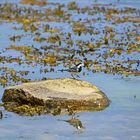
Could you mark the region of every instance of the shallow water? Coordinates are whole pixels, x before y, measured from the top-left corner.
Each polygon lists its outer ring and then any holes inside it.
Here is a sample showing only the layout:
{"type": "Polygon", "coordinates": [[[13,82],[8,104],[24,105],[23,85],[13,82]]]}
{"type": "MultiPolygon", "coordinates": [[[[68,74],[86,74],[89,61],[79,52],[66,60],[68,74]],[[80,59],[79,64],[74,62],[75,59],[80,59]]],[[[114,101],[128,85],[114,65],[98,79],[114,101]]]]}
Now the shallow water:
{"type": "Polygon", "coordinates": [[[31,139],[35,140],[42,139],[40,140],[59,139],[57,140],[66,139],[77,139],[90,140],[94,139],[105,140],[116,140],[120,139],[135,140],[139,140],[140,135],[139,130],[140,132],[140,110],[139,112],[140,104],[140,86],[139,88],[140,79],[134,77],[130,79],[123,79],[115,77],[111,75],[96,74],[92,77],[87,76],[85,77],[81,77],[85,80],[92,82],[105,92],[110,99],[111,103],[109,107],[102,111],[96,112],[86,112],[78,114],[78,119],[80,119],[85,129],[83,132],[78,131],[74,127],[63,121],[58,120],[66,120],[72,117],[63,115],[59,116],[52,116],[52,115],[29,117],[21,117],[12,113],[4,111],[4,117],[2,121],[1,119],[0,126],[1,130],[0,139],[8,140],[11,139],[31,139]],[[136,98],[133,96],[136,95],[136,98]]]}
{"type": "MultiPolygon", "coordinates": [[[[127,140],[140,140],[140,80],[140,76],[135,77],[135,76],[124,77],[119,75],[106,74],[102,73],[92,73],[88,72],[85,76],[80,75],[81,79],[92,83],[99,87],[108,96],[111,101],[110,106],[104,110],[96,112],[85,112],[76,114],[77,117],[82,123],[85,128],[83,131],[78,130],[63,120],[67,120],[71,118],[71,116],[63,115],[57,116],[49,115],[45,115],[30,117],[26,117],[20,116],[14,113],[8,112],[2,108],[4,117],[0,122],[0,140],[47,140],[72,140],[70,139],[79,140],[114,140],[118,140],[122,139],[127,140]]],[[[8,36],[14,32],[15,34],[21,34],[19,31],[16,33],[14,29],[12,32],[11,26],[14,26],[14,23],[8,23],[0,25],[0,39],[1,45],[0,50],[2,50],[10,45],[11,41],[8,40],[8,36]],[[9,34],[9,30],[11,31],[9,34]]],[[[138,0],[135,2],[131,0],[117,2],[108,0],[106,3],[116,3],[120,6],[133,6],[139,8],[140,4],[138,0]]],[[[49,72],[46,77],[58,78],[59,77],[70,77],[70,73],[53,72],[49,72]]],[[[31,73],[27,78],[36,79],[40,79],[44,77],[44,74],[39,73],[40,68],[37,65],[34,70],[36,74],[31,73]]],[[[11,68],[17,67],[18,70],[31,69],[33,68],[25,64],[22,68],[16,64],[4,64],[0,63],[0,66],[8,66],[11,68]]],[[[14,54],[14,56],[21,56],[20,53],[13,53],[15,52],[11,50],[3,53],[5,56],[14,54]]],[[[5,89],[0,85],[0,97],[1,99],[4,90],[5,89]]],[[[26,38],[21,41],[15,43],[24,44],[26,38]]],[[[27,40],[26,44],[34,42],[31,40],[27,40]]],[[[134,56],[139,60],[140,59],[139,55],[134,56]]],[[[65,0],[62,2],[66,3],[71,0],[65,0]]],[[[86,2],[82,0],[81,5],[86,2]]],[[[97,1],[99,4],[100,2],[104,3],[104,1],[97,1]]],[[[2,0],[1,2],[7,2],[6,0],[2,0]]],[[[13,2],[18,2],[14,0],[13,2]]],[[[37,46],[37,42],[35,45],[37,46]]],[[[83,71],[87,71],[85,69],[83,71]]]]}

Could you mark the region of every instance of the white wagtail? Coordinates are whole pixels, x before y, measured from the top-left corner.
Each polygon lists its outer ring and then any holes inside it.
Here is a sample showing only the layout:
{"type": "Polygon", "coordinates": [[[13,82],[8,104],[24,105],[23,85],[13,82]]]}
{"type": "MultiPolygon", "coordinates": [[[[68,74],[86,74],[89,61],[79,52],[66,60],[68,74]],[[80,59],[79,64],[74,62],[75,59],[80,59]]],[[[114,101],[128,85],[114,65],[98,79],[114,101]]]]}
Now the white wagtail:
{"type": "Polygon", "coordinates": [[[75,79],[74,75],[77,75],[75,76],[80,77],[76,74],[78,74],[82,71],[82,67],[85,65],[83,63],[79,63],[73,67],[69,68],[70,69],[66,69],[58,70],[62,72],[65,71],[70,72],[72,77],[75,79]]]}

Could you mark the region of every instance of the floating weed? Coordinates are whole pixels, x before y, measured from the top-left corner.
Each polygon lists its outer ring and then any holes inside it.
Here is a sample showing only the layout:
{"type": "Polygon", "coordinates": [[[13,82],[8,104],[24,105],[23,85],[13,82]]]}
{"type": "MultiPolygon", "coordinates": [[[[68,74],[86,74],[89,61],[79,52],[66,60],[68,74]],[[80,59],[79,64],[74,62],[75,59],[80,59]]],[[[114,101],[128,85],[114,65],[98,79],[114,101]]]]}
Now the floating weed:
{"type": "Polygon", "coordinates": [[[22,37],[22,35],[14,35],[10,37],[10,40],[13,41],[20,41],[20,40],[22,37]]]}
{"type": "Polygon", "coordinates": [[[32,5],[45,6],[47,4],[46,0],[21,0],[20,3],[23,4],[28,4],[32,5]]]}
{"type": "Polygon", "coordinates": [[[114,48],[110,49],[110,53],[115,53],[119,55],[121,55],[124,50],[122,49],[124,48],[121,48],[117,47],[119,48],[114,48]]]}
{"type": "Polygon", "coordinates": [[[89,49],[94,49],[95,47],[93,43],[89,42],[88,41],[87,46],[89,49]]]}
{"type": "Polygon", "coordinates": [[[60,37],[57,35],[53,36],[48,36],[50,37],[46,38],[46,41],[51,43],[55,43],[60,41],[60,37]]]}
{"type": "Polygon", "coordinates": [[[20,46],[12,45],[7,48],[5,49],[8,50],[13,50],[20,51],[23,52],[21,51],[30,52],[32,48],[33,47],[27,46],[20,46]]]}
{"type": "Polygon", "coordinates": [[[56,17],[64,17],[62,18],[66,17],[64,16],[67,12],[63,10],[61,5],[58,5],[56,8],[52,9],[50,8],[46,9],[45,13],[45,17],[46,15],[48,19],[52,20],[51,19],[51,18],[54,19],[56,19],[56,17]],[[54,17],[49,17],[49,19],[48,16],[52,16],[54,17]]]}
{"type": "Polygon", "coordinates": [[[129,44],[126,52],[129,54],[134,53],[132,52],[136,52],[140,53],[140,43],[132,43],[130,44],[129,44]]]}
{"type": "Polygon", "coordinates": [[[140,36],[136,36],[136,39],[139,40],[140,40],[140,36]]]}
{"type": "Polygon", "coordinates": [[[84,62],[84,66],[88,68],[90,68],[93,63],[93,61],[91,60],[87,60],[85,57],[84,62]]]}
{"type": "Polygon", "coordinates": [[[64,12],[65,14],[64,9],[63,11],[60,5],[52,11],[52,14],[56,16],[64,16],[64,12]]]}
{"type": "Polygon", "coordinates": [[[50,63],[48,64],[55,64],[57,59],[56,56],[49,54],[51,55],[49,55],[45,58],[43,58],[44,63],[46,64],[50,63]]]}
{"type": "Polygon", "coordinates": [[[18,22],[23,24],[27,26],[28,25],[36,21],[36,19],[31,19],[33,18],[28,19],[30,18],[19,17],[15,20],[18,22]]]}
{"type": "Polygon", "coordinates": [[[108,34],[109,33],[114,31],[113,27],[107,26],[106,25],[105,30],[108,34]]]}
{"type": "Polygon", "coordinates": [[[61,31],[59,29],[55,28],[49,28],[51,29],[46,28],[46,27],[45,25],[44,31],[46,32],[55,33],[59,33],[61,31]]]}
{"type": "Polygon", "coordinates": [[[47,41],[46,40],[46,38],[42,37],[38,37],[38,36],[34,38],[34,41],[41,42],[47,41]]]}
{"type": "Polygon", "coordinates": [[[1,71],[3,76],[1,76],[0,81],[1,85],[4,87],[12,84],[13,83],[24,82],[22,83],[26,82],[28,82],[31,80],[23,77],[24,76],[25,76],[29,74],[29,71],[16,71],[15,69],[6,67],[1,67],[0,70],[1,71]]]}
{"type": "Polygon", "coordinates": [[[3,76],[1,76],[0,79],[0,83],[3,87],[7,86],[8,80],[8,78],[3,76]]]}
{"type": "Polygon", "coordinates": [[[74,43],[72,39],[67,39],[66,42],[67,45],[72,46],[73,46],[74,43]]]}
{"type": "Polygon", "coordinates": [[[78,4],[77,6],[76,2],[72,1],[74,2],[69,2],[67,6],[68,8],[68,10],[77,10],[78,8],[78,4]]]}
{"type": "Polygon", "coordinates": [[[38,56],[28,54],[26,55],[25,56],[25,60],[30,64],[29,65],[34,61],[38,62],[39,58],[38,56]],[[30,62],[31,63],[29,63],[29,62],[30,62]]]}
{"type": "MultiPolygon", "coordinates": [[[[3,64],[16,63],[16,65],[23,67],[26,65],[33,67],[31,68],[39,67],[40,73],[53,72],[57,66],[62,64],[65,67],[69,67],[82,61],[80,59],[84,60],[85,67],[88,71],[93,69],[93,72],[100,72],[117,74],[130,75],[139,75],[139,61],[134,59],[135,53],[140,53],[139,34],[139,30],[140,24],[138,14],[138,10],[134,8],[129,8],[125,7],[119,8],[113,5],[96,4],[82,7],[75,2],[71,2],[66,5],[64,4],[57,3],[38,0],[21,0],[20,2],[23,4],[29,4],[29,6],[21,5],[10,3],[0,4],[0,20],[8,23],[12,22],[16,23],[13,28],[18,32],[22,32],[25,34],[23,35],[10,34],[9,39],[20,45],[11,45],[4,50],[4,52],[1,52],[0,63],[3,64]],[[2,54],[10,51],[8,50],[19,51],[22,55],[19,57],[9,56],[5,56],[2,54]],[[23,45],[26,43],[24,39],[34,45],[23,45]],[[44,6],[49,5],[41,9],[37,6],[44,6]],[[84,14],[89,16],[81,16],[84,14]],[[72,17],[76,16],[76,20],[72,17]],[[35,9],[34,5],[37,5],[35,9]],[[19,44],[24,42],[24,44],[19,44]],[[125,60],[129,59],[129,61],[125,60]]],[[[1,68],[2,77],[1,83],[6,86],[10,84],[22,82],[27,82],[31,79],[27,79],[26,76],[30,76],[31,72],[33,74],[35,73],[34,69],[26,70],[22,71],[14,70],[10,68],[1,68]]],[[[1,24],[5,24],[4,22],[1,24]]],[[[33,78],[30,80],[34,80],[33,78]]]]}
{"type": "Polygon", "coordinates": [[[104,38],[104,44],[108,45],[109,43],[109,39],[106,35],[104,38]]]}
{"type": "Polygon", "coordinates": [[[30,24],[30,29],[33,33],[34,32],[39,29],[38,28],[36,25],[32,24],[31,26],[30,24]]]}
{"type": "Polygon", "coordinates": [[[83,32],[85,34],[89,33],[92,34],[93,33],[93,29],[90,27],[86,27],[85,25],[78,21],[79,22],[74,22],[73,25],[73,29],[74,33],[78,34],[80,36],[83,32]]]}

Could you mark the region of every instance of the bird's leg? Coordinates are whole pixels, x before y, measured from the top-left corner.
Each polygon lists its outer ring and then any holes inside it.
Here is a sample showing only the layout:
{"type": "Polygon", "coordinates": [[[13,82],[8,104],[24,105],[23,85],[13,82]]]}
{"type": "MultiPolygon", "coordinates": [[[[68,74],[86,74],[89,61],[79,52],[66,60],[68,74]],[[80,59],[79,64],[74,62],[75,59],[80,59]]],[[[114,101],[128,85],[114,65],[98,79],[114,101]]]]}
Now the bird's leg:
{"type": "Polygon", "coordinates": [[[79,78],[81,77],[79,75],[75,75],[79,78]]]}
{"type": "Polygon", "coordinates": [[[71,76],[74,78],[72,79],[76,79],[73,75],[72,73],[71,76]]]}

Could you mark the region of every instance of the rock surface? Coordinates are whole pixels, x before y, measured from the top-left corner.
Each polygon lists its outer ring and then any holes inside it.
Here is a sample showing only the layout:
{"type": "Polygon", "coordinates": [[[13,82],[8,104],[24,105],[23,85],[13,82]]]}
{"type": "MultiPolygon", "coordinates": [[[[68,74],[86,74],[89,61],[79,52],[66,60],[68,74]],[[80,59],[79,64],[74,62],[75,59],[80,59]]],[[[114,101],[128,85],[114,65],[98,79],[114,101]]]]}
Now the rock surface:
{"type": "Polygon", "coordinates": [[[4,102],[5,106],[9,111],[13,111],[20,114],[24,115],[29,115],[27,112],[30,112],[30,115],[39,114],[50,113],[54,114],[69,113],[77,112],[82,111],[92,111],[99,110],[103,109],[109,105],[109,100],[106,95],[95,86],[85,81],[78,80],[74,79],[64,78],[60,78],[58,79],[50,79],[43,81],[34,82],[26,83],[19,85],[13,86],[6,89],[2,98],[3,103],[4,102]],[[41,107],[41,112],[40,109],[36,108],[37,106],[41,107]],[[34,110],[38,110],[36,111],[34,113],[34,110]],[[43,111],[43,110],[47,110],[48,111],[43,111]],[[9,107],[12,106],[12,108],[9,107]]]}

